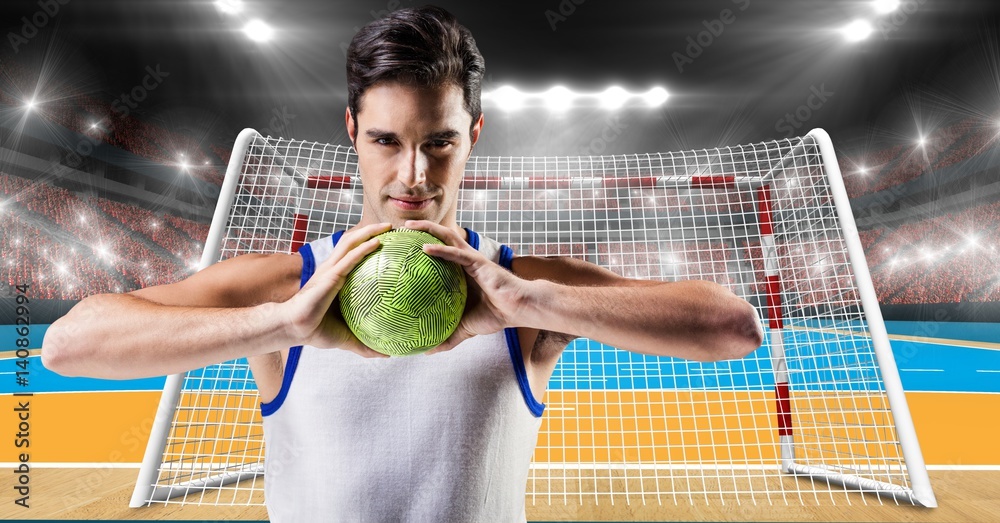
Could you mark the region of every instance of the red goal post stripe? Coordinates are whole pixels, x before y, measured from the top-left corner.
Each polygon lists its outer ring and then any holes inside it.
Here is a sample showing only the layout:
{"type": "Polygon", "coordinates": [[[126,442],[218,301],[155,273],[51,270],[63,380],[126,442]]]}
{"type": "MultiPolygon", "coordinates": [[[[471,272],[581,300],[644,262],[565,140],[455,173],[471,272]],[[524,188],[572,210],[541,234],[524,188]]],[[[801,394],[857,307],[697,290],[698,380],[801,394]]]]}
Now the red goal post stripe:
{"type": "MultiPolygon", "coordinates": [[[[651,188],[659,186],[668,186],[687,187],[695,189],[733,189],[736,185],[735,176],[694,176],[687,179],[676,177],[646,176],[598,177],[555,177],[511,176],[507,177],[495,176],[472,176],[464,179],[460,188],[470,190],[496,190],[508,188],[523,189],[568,189],[577,188],[632,189],[651,188]]],[[[346,189],[354,187],[354,183],[351,176],[341,175],[308,176],[307,187],[313,189],[346,189]]]]}

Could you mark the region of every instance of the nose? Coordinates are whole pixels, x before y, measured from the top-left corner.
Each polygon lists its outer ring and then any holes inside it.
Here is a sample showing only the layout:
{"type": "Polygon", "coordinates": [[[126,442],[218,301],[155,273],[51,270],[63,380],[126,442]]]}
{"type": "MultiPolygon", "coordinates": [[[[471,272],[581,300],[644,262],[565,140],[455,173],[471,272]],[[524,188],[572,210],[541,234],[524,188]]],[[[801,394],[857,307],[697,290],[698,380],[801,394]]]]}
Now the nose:
{"type": "Polygon", "coordinates": [[[428,160],[426,154],[417,149],[411,149],[407,154],[403,155],[402,163],[399,167],[397,177],[399,181],[408,187],[413,187],[425,184],[428,165],[428,160]]]}

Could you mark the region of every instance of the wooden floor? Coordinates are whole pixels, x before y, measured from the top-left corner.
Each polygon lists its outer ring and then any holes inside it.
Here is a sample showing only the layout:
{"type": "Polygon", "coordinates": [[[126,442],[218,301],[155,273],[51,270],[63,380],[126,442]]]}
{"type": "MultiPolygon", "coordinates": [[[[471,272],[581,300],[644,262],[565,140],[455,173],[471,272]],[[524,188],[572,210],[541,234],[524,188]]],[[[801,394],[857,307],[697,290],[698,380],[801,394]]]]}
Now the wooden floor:
{"type": "MultiPolygon", "coordinates": [[[[939,505],[936,509],[891,505],[865,505],[860,502],[816,505],[789,504],[759,505],[730,503],[724,506],[717,503],[709,505],[683,503],[676,505],[669,501],[664,504],[633,502],[629,505],[622,500],[598,499],[571,499],[567,505],[560,499],[549,505],[544,502],[532,504],[530,498],[526,508],[529,521],[562,521],[585,520],[609,521],[810,521],[963,522],[1000,522],[1000,471],[930,471],[931,479],[939,505]]],[[[266,508],[259,506],[225,506],[168,504],[132,509],[127,507],[138,469],[33,469],[31,475],[30,508],[24,509],[14,504],[9,488],[5,489],[0,508],[0,519],[29,519],[52,518],[64,519],[205,520],[267,520],[266,508]]]]}

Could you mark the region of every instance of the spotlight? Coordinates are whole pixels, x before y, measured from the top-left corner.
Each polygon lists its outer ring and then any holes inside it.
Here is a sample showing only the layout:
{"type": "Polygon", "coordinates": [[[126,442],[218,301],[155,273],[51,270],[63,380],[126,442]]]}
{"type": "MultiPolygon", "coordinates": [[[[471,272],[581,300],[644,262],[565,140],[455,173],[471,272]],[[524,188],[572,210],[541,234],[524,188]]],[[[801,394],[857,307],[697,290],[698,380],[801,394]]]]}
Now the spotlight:
{"type": "Polygon", "coordinates": [[[600,102],[602,106],[608,109],[617,109],[623,106],[629,97],[629,93],[619,86],[610,87],[600,94],[600,102]]]}
{"type": "Polygon", "coordinates": [[[554,86],[544,93],[543,98],[546,105],[550,110],[559,112],[567,110],[571,107],[575,94],[563,86],[554,86]]]}
{"type": "Polygon", "coordinates": [[[524,95],[514,87],[510,86],[503,86],[492,93],[491,98],[495,99],[499,107],[505,111],[513,111],[518,109],[524,104],[524,95]]]}
{"type": "Polygon", "coordinates": [[[647,104],[652,107],[658,107],[665,103],[669,97],[669,94],[667,90],[661,87],[654,87],[642,95],[647,104]]]}
{"type": "Polygon", "coordinates": [[[886,14],[890,13],[894,11],[898,8],[900,4],[899,0],[874,0],[873,5],[876,11],[882,14],[886,14]]]}
{"type": "Polygon", "coordinates": [[[266,23],[258,19],[254,19],[249,22],[243,27],[243,31],[247,36],[247,37],[256,42],[265,42],[269,41],[273,38],[274,30],[266,23]]]}
{"type": "Polygon", "coordinates": [[[859,171],[862,175],[867,175],[868,173],[868,169],[866,166],[862,165],[861,164],[859,171]]]}
{"type": "Polygon", "coordinates": [[[917,142],[917,143],[921,148],[925,147],[926,143],[926,141],[925,137],[921,136],[920,136],[917,142]]]}
{"type": "Polygon", "coordinates": [[[244,6],[242,0],[216,0],[215,4],[219,11],[227,14],[234,15],[242,12],[244,6]]]}
{"type": "Polygon", "coordinates": [[[857,42],[868,38],[873,31],[871,23],[866,20],[855,20],[840,30],[846,40],[850,42],[857,42]]]}
{"type": "Polygon", "coordinates": [[[36,108],[37,103],[34,97],[32,97],[32,98],[25,102],[25,107],[27,111],[31,111],[36,108]]]}

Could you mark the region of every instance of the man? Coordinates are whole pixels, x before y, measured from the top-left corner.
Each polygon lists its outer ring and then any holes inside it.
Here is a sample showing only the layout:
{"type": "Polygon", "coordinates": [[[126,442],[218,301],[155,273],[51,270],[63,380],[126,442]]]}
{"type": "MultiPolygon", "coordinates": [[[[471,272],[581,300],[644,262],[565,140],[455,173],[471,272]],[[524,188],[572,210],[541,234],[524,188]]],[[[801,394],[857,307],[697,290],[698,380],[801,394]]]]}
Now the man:
{"type": "Polygon", "coordinates": [[[121,294],[89,296],[48,329],[41,354],[46,367],[63,374],[124,378],[170,374],[247,356],[261,396],[266,446],[265,501],[272,521],[359,520],[374,521],[523,521],[526,477],[544,406],[539,400],[565,345],[575,337],[587,337],[631,351],[706,361],[741,357],[760,346],[763,332],[754,307],[722,287],[704,280],[668,283],[625,279],[587,262],[566,258],[514,257],[511,250],[456,224],[457,197],[466,162],[481,133],[480,86],[485,64],[469,31],[441,8],[402,9],[366,26],[355,36],[348,53],[349,102],[344,120],[357,153],[364,191],[363,216],[356,226],[310,243],[295,254],[244,255],[215,264],[182,281],[121,294]],[[461,264],[467,273],[471,297],[457,331],[429,356],[386,358],[360,343],[331,305],[351,269],[378,246],[377,234],[401,226],[424,230],[443,240],[446,245],[424,247],[427,253],[461,264]]]}

